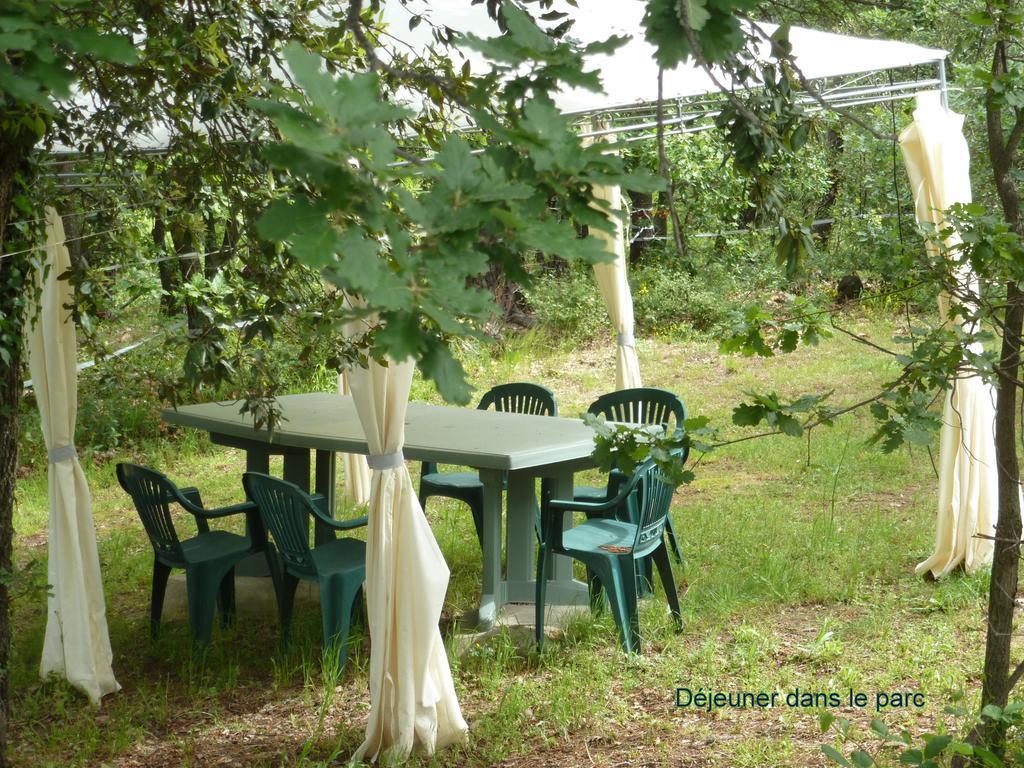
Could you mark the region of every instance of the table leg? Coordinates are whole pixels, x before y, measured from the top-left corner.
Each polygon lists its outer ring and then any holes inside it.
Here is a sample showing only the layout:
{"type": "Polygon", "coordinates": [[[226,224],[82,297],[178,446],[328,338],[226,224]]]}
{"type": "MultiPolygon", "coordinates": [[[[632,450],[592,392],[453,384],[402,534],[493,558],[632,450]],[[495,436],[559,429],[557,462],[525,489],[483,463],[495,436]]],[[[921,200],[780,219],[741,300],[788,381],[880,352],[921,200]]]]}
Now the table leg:
{"type": "MultiPolygon", "coordinates": [[[[296,449],[288,448],[283,451],[283,470],[282,475],[284,480],[295,484],[304,491],[308,493],[310,489],[310,453],[308,449],[296,449]]],[[[314,526],[314,544],[317,543],[318,535],[316,531],[317,526],[314,526]]],[[[306,528],[308,541],[309,522],[307,518],[306,528]]]]}
{"type": "Polygon", "coordinates": [[[510,471],[508,475],[508,488],[506,504],[507,548],[507,600],[514,602],[532,602],[535,598],[535,554],[536,540],[534,521],[537,510],[535,478],[523,472],[510,471]]]}
{"type": "MultiPolygon", "coordinates": [[[[235,569],[236,576],[266,577],[273,575],[269,567],[269,560],[262,554],[256,554],[248,557],[237,565],[235,569]]],[[[268,451],[254,445],[246,448],[246,470],[250,472],[256,472],[269,475],[269,463],[270,455],[268,451]]],[[[262,535],[266,537],[269,547],[274,548],[267,533],[262,531],[262,535]]],[[[253,536],[253,532],[248,530],[248,521],[247,523],[247,534],[253,536]]]]}
{"type": "Polygon", "coordinates": [[[310,457],[308,449],[286,449],[283,453],[283,479],[297,485],[305,491],[309,493],[310,481],[310,457]]]}
{"type": "Polygon", "coordinates": [[[483,566],[482,591],[478,616],[478,626],[481,631],[491,628],[496,620],[498,611],[505,600],[503,585],[501,578],[501,556],[502,486],[503,474],[500,470],[482,469],[479,473],[483,488],[484,503],[482,552],[483,566]]]}
{"type": "Polygon", "coordinates": [[[332,518],[336,511],[335,487],[336,475],[336,455],[333,451],[317,450],[315,458],[314,489],[316,493],[323,494],[327,501],[327,508],[332,518]]]}
{"type": "MultiPolygon", "coordinates": [[[[524,472],[509,472],[507,507],[507,577],[505,597],[508,602],[532,603],[536,600],[534,518],[536,509],[535,480],[524,472]]],[[[546,603],[560,605],[588,605],[586,585],[573,579],[572,559],[556,554],[547,569],[548,579],[546,603]]],[[[568,472],[546,481],[551,486],[554,498],[571,498],[573,485],[572,473],[568,472]]],[[[566,525],[572,526],[571,514],[566,516],[566,525]]]]}
{"type": "MultiPolygon", "coordinates": [[[[571,473],[563,474],[551,479],[553,499],[573,499],[573,477],[571,473]]],[[[552,573],[552,579],[558,581],[572,580],[572,559],[563,555],[555,555],[552,573]]],[[[566,513],[563,522],[563,530],[567,530],[573,526],[571,513],[566,513]]]]}
{"type": "Polygon", "coordinates": [[[254,447],[246,448],[246,470],[250,472],[256,472],[264,474],[269,474],[269,460],[270,456],[267,450],[254,447]]]}
{"type": "MultiPolygon", "coordinates": [[[[314,483],[315,492],[324,496],[326,500],[326,508],[329,515],[334,518],[336,512],[335,503],[336,454],[332,451],[317,450],[315,458],[314,483]]],[[[314,544],[318,545],[324,542],[335,538],[333,530],[321,523],[317,522],[314,529],[314,544]]]]}
{"type": "MultiPolygon", "coordinates": [[[[546,571],[551,574],[547,588],[547,603],[565,605],[589,605],[587,585],[573,578],[573,559],[563,555],[553,555],[553,562],[546,571]]],[[[547,482],[551,483],[552,499],[573,499],[573,473],[569,471],[561,471],[547,482]]],[[[566,513],[563,522],[563,530],[567,530],[573,526],[572,513],[566,513]]]]}

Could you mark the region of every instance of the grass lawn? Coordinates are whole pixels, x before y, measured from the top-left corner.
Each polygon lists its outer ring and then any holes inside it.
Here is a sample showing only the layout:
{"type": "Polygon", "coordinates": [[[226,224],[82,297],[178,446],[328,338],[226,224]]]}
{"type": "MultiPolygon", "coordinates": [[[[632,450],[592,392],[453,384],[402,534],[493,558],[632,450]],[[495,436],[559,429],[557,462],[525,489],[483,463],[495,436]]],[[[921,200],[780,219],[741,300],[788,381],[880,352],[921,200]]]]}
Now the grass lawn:
{"type": "MultiPolygon", "coordinates": [[[[857,412],[802,439],[774,437],[735,444],[699,460],[696,482],[679,490],[671,511],[686,561],[676,569],[686,629],[675,634],[661,594],[641,605],[642,657],[623,657],[608,613],[576,619],[538,655],[506,631],[450,659],[471,739],[423,764],[470,766],[823,766],[820,744],[836,737],[818,732],[818,708],[783,706],[788,692],[867,694],[868,706],[831,708],[865,735],[879,693],[922,693],[925,705],[888,708],[879,715],[895,730],[934,731],[955,725],[945,708],[976,703],[984,644],[987,573],[926,583],[913,569],[932,549],[936,481],[928,451],[906,449],[888,456],[866,443],[874,428],[869,414],[857,412]],[[675,706],[679,689],[781,693],[775,708],[702,710],[675,706]]],[[[319,611],[311,604],[298,611],[295,641],[286,657],[276,654],[277,620],[243,615],[234,627],[217,635],[205,658],[189,654],[186,621],[171,617],[157,643],[148,642],[148,603],[152,554],[137,517],[114,479],[114,461],[126,457],[159,467],[176,480],[199,486],[208,505],[240,500],[241,453],[211,445],[195,434],[178,433],[175,439],[149,443],[135,453],[95,456],[84,461],[93,493],[116,674],[124,689],[95,710],[64,684],[39,682],[37,672],[43,634],[47,513],[45,463],[22,473],[15,516],[15,562],[27,573],[14,612],[13,759],[19,766],[323,765],[343,761],[360,742],[368,714],[368,638],[353,638],[349,665],[341,672],[321,666],[319,611]]],[[[730,413],[748,388],[775,389],[785,396],[832,389],[835,405],[857,402],[893,374],[892,364],[844,335],[825,340],[819,349],[766,360],[720,356],[712,343],[668,338],[639,342],[645,383],[681,393],[692,415],[706,415],[730,437],[743,434],[730,425],[730,413]]],[[[577,349],[531,334],[495,351],[463,350],[469,372],[480,390],[506,380],[537,380],[556,390],[562,415],[576,416],[614,381],[612,346],[577,349]]],[[[479,592],[480,557],[468,509],[433,498],[427,512],[452,573],[445,610],[455,615],[473,607],[479,592]]],[[[887,344],[899,321],[861,314],[847,319],[850,329],[887,344]]],[[[412,396],[435,399],[433,391],[418,381],[412,396]]],[[[895,765],[895,751],[878,756],[895,765]]]]}

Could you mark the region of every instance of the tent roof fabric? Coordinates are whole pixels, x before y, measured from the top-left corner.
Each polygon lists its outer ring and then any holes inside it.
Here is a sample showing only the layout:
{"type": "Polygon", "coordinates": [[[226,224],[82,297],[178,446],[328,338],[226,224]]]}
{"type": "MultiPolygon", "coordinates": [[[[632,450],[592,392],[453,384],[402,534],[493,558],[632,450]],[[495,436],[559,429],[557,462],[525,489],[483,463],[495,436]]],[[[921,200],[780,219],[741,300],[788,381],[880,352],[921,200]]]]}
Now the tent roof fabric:
{"type": "MultiPolygon", "coordinates": [[[[632,38],[613,54],[592,56],[591,65],[600,71],[605,94],[576,89],[556,95],[556,103],[567,113],[592,113],[657,101],[658,67],[654,59],[654,48],[645,40],[641,22],[645,6],[644,0],[588,0],[578,9],[565,7],[576,21],[569,34],[584,43],[602,40],[614,34],[632,38]]],[[[868,39],[792,26],[789,37],[797,64],[809,81],[936,63],[946,59],[947,51],[896,41],[868,39]]],[[[434,24],[485,37],[499,34],[497,24],[488,17],[484,5],[470,5],[464,0],[411,0],[404,5],[398,0],[388,0],[383,11],[384,20],[390,24],[392,34],[421,51],[431,43],[432,31],[429,24],[420,24],[413,30],[408,29],[410,17],[419,14],[434,24]]],[[[714,93],[719,90],[712,78],[700,67],[694,64],[680,66],[665,73],[663,92],[666,101],[714,93]]],[[[483,64],[478,54],[466,51],[464,55],[475,69],[483,64]]],[[[761,30],[770,36],[778,27],[773,24],[758,24],[761,30]]],[[[756,54],[761,58],[768,58],[768,42],[756,54]]]]}
{"type": "MultiPolygon", "coordinates": [[[[657,101],[658,70],[653,47],[645,40],[642,25],[645,0],[586,0],[576,9],[559,0],[555,8],[567,11],[576,21],[569,34],[584,43],[599,41],[616,34],[631,38],[613,54],[591,56],[590,64],[600,72],[604,94],[574,88],[553,96],[563,112],[581,117],[634,110],[633,117],[615,121],[611,134],[630,130],[631,124],[641,128],[652,119],[649,106],[657,101]]],[[[791,26],[790,38],[796,63],[809,81],[838,78],[943,62],[948,52],[897,41],[869,39],[791,26]]],[[[488,16],[484,4],[474,5],[465,0],[384,0],[383,19],[390,27],[383,43],[402,51],[407,46],[416,52],[425,51],[433,42],[433,26],[446,26],[458,32],[490,37],[500,34],[497,23],[488,16]],[[419,14],[427,21],[409,29],[410,20],[419,14]]],[[[719,90],[712,78],[697,65],[683,65],[665,73],[663,92],[666,103],[715,93],[719,90]]],[[[171,137],[165,126],[155,124],[150,132],[130,138],[136,149],[162,151],[168,147],[171,137]]],[[[921,89],[938,87],[939,80],[898,82],[887,91],[894,98],[906,98],[921,89]]],[[[459,48],[450,55],[466,58],[475,72],[485,71],[486,64],[477,52],[459,48]]],[[[843,91],[822,91],[827,101],[843,102],[843,91]]],[[[77,153],[76,148],[58,145],[50,151],[55,154],[77,153]]],[[[776,24],[758,24],[760,30],[770,36],[777,28],[776,24]]],[[[768,42],[752,54],[762,59],[768,58],[768,42]]]]}

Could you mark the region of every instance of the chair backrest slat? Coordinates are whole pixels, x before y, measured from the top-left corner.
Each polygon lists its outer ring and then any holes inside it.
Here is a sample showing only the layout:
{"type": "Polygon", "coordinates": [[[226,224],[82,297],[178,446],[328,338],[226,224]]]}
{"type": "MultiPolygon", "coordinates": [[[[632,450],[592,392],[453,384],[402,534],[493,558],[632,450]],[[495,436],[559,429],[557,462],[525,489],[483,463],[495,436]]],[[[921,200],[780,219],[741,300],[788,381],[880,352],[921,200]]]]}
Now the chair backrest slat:
{"type": "Polygon", "coordinates": [[[611,392],[600,396],[589,406],[588,412],[596,415],[603,416],[606,420],[631,424],[650,425],[661,425],[667,430],[680,428],[687,417],[686,407],[681,398],[667,390],[648,387],[640,387],[611,392]]]}
{"type": "Polygon", "coordinates": [[[482,411],[491,408],[497,411],[532,415],[557,416],[557,404],[554,392],[541,385],[524,382],[516,382],[495,386],[483,395],[478,406],[482,411]]]}
{"type": "Polygon", "coordinates": [[[672,484],[652,460],[647,460],[636,472],[641,475],[634,498],[637,529],[633,555],[637,557],[648,554],[657,548],[662,538],[676,486],[672,484]]]}
{"type": "Polygon", "coordinates": [[[177,561],[183,561],[184,557],[179,538],[175,529],[170,510],[170,504],[173,499],[173,484],[166,476],[152,469],[129,463],[119,463],[116,468],[117,477],[122,487],[130,496],[147,533],[156,554],[177,561]]]}
{"type": "Polygon", "coordinates": [[[287,567],[309,573],[316,573],[309,543],[309,496],[292,483],[260,473],[248,472],[243,475],[243,484],[249,497],[258,507],[265,525],[272,535],[282,559],[287,567]]]}

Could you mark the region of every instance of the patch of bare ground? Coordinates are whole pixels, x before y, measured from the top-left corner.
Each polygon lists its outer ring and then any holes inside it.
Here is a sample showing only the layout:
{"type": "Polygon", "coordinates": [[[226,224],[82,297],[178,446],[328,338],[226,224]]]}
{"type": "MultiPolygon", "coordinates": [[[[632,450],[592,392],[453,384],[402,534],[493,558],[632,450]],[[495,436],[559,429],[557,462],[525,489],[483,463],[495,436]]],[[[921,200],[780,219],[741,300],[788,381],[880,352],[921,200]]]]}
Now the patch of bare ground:
{"type": "Polygon", "coordinates": [[[293,765],[304,752],[322,759],[331,755],[336,744],[350,741],[346,736],[353,735],[352,747],[356,746],[366,724],[368,709],[368,696],[363,686],[350,681],[336,687],[321,724],[322,698],[314,700],[303,690],[293,688],[269,692],[264,688],[251,687],[237,691],[229,698],[218,698],[216,715],[188,710],[184,703],[180,714],[169,719],[159,733],[153,733],[131,747],[110,764],[115,768],[158,768],[185,764],[199,768],[218,768],[222,766],[264,766],[293,765]]]}
{"type": "MultiPolygon", "coordinates": [[[[454,764],[470,766],[496,765],[506,768],[567,768],[571,766],[714,768],[743,765],[803,767],[825,765],[819,744],[830,739],[819,732],[816,712],[789,708],[701,711],[675,708],[674,690],[661,679],[645,684],[642,671],[639,681],[617,683],[610,692],[621,705],[607,722],[593,723],[573,733],[543,733],[544,723],[534,720],[519,749],[498,762],[481,759],[471,741],[454,764]],[[766,746],[764,757],[747,755],[752,744],[766,746]],[[744,752],[744,760],[738,761],[737,750],[744,752]]],[[[149,725],[143,736],[108,763],[115,768],[161,768],[186,764],[195,768],[295,765],[305,749],[322,760],[338,750],[336,758],[341,765],[360,741],[368,716],[368,695],[364,681],[347,676],[333,692],[320,724],[324,693],[307,688],[246,684],[202,703],[182,692],[167,704],[170,714],[158,724],[149,725]]],[[[813,644],[821,628],[822,606],[804,605],[782,607],[743,618],[773,638],[771,664],[797,670],[809,665],[803,649],[813,644]]],[[[462,698],[463,714],[471,724],[495,713],[498,701],[474,693],[471,686],[462,698]]],[[[855,605],[829,604],[828,615],[842,625],[867,615],[871,608],[855,605]]],[[[896,715],[897,725],[917,734],[936,725],[930,710],[913,716],[896,715]]],[[[834,709],[864,731],[874,715],[870,709],[834,709]]],[[[665,668],[663,649],[653,643],[647,647],[641,668],[665,668]]],[[[692,652],[707,640],[704,631],[690,631],[680,640],[692,652]]],[[[727,625],[716,630],[718,643],[725,648],[736,639],[727,625]]],[[[525,671],[526,676],[551,672],[525,671]]],[[[906,680],[907,687],[913,689],[916,681],[906,680]]]]}
{"type": "Polygon", "coordinates": [[[614,734],[575,733],[554,745],[538,746],[527,753],[509,757],[494,764],[503,768],[558,768],[596,766],[603,768],[730,768],[737,765],[736,750],[740,744],[756,740],[784,744],[795,741],[787,752],[784,762],[760,760],[756,764],[765,768],[772,766],[821,766],[823,762],[819,746],[821,740],[814,715],[809,715],[793,722],[783,722],[783,718],[768,711],[709,715],[702,713],[681,714],[669,712],[660,713],[661,722],[655,727],[640,720],[618,726],[614,734]]]}
{"type": "Polygon", "coordinates": [[[38,555],[40,551],[46,549],[48,540],[48,532],[44,530],[30,534],[19,536],[15,535],[15,543],[18,550],[27,550],[33,555],[38,555]]]}
{"type": "Polygon", "coordinates": [[[883,509],[904,512],[909,510],[915,506],[920,498],[925,497],[932,503],[933,489],[920,484],[908,484],[899,490],[864,491],[845,496],[840,500],[844,507],[858,511],[868,511],[874,509],[883,509]]]}
{"type": "MultiPolygon", "coordinates": [[[[765,756],[743,764],[763,766],[823,766],[825,762],[819,744],[831,742],[831,736],[821,734],[817,710],[781,708],[720,709],[709,712],[674,707],[674,692],[661,686],[642,686],[628,690],[622,687],[618,692],[631,714],[614,725],[614,735],[580,735],[556,748],[533,753],[529,757],[544,757],[546,762],[532,762],[523,758],[509,758],[501,766],[558,765],[710,767],[737,765],[736,748],[749,749],[749,744],[786,745],[785,758],[765,756]]],[[[821,630],[821,606],[784,607],[767,616],[746,619],[769,632],[775,638],[772,665],[796,670],[809,669],[806,648],[814,643],[821,630]]],[[[885,716],[896,730],[906,729],[915,736],[935,729],[936,716],[931,709],[910,715],[905,712],[885,716]]],[[[841,707],[830,711],[837,716],[846,718],[864,733],[877,713],[869,708],[841,707]]],[[[869,610],[859,606],[829,605],[829,615],[841,624],[864,616],[869,610]]],[[[732,633],[724,628],[717,639],[724,646],[731,644],[732,633]]],[[[705,639],[695,634],[685,644],[696,647],[705,639]]],[[[917,690],[918,680],[904,680],[906,690],[917,690]]]]}

